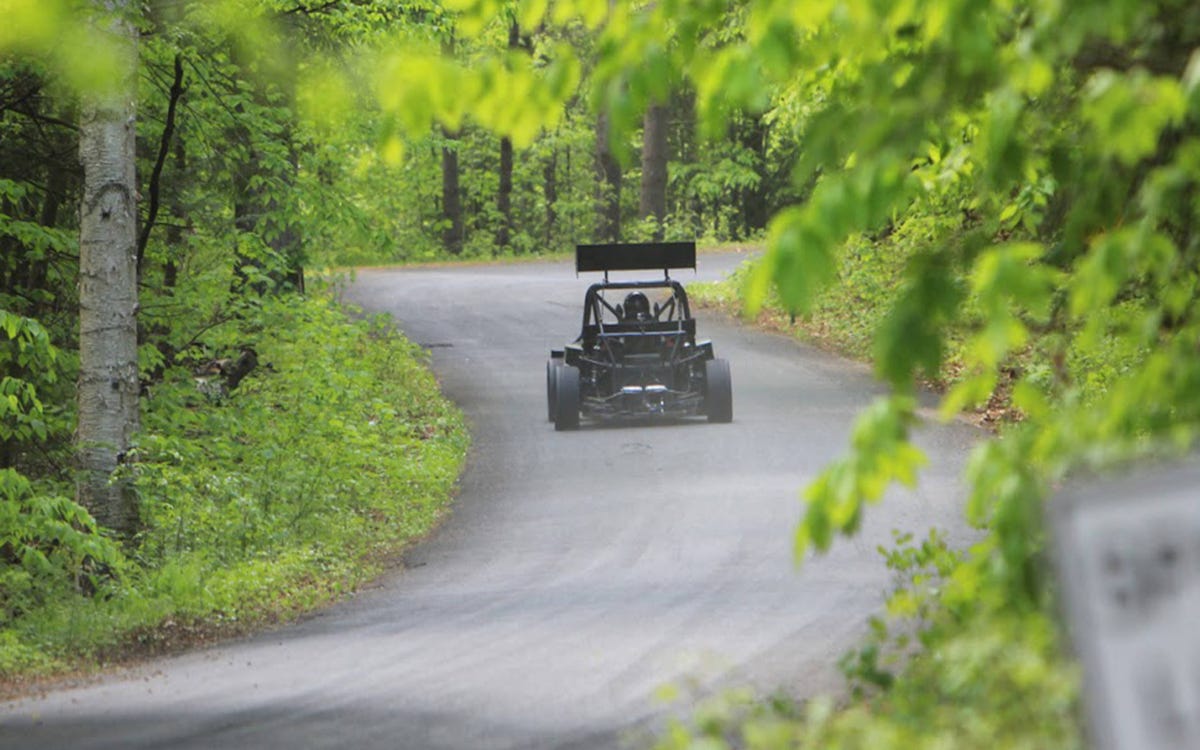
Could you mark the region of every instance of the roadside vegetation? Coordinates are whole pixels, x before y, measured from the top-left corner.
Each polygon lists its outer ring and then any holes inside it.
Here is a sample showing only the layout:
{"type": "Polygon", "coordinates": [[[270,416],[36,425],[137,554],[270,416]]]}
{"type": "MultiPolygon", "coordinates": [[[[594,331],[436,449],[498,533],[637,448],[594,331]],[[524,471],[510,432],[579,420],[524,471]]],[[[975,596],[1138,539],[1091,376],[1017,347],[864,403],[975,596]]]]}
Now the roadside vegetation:
{"type": "MultiPolygon", "coordinates": [[[[394,564],[403,547],[430,531],[447,510],[469,441],[461,414],[441,396],[423,351],[396,333],[387,320],[351,320],[327,292],[252,301],[236,310],[192,309],[176,296],[169,308],[178,335],[190,343],[168,366],[155,350],[145,354],[147,372],[155,373],[143,401],[143,425],[116,478],[129,481],[139,497],[140,519],[138,534],[124,543],[96,533],[95,521],[74,503],[69,474],[52,470],[68,460],[60,440],[72,414],[49,403],[42,409],[49,429],[36,460],[45,468],[30,479],[10,467],[0,472],[0,521],[8,557],[0,579],[0,673],[8,691],[31,678],[198,645],[291,618],[343,596],[394,564]],[[233,361],[251,351],[257,365],[234,385],[227,371],[233,361]]],[[[54,381],[71,381],[72,356],[48,347],[42,353],[56,362],[54,381]]]]}

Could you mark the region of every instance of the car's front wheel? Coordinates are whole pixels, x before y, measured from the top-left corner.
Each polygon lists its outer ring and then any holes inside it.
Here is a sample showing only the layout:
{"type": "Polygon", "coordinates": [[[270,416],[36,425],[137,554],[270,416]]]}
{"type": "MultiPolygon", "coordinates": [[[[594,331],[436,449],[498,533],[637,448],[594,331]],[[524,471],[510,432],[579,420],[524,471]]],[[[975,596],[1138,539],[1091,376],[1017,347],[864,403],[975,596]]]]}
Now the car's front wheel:
{"type": "Polygon", "coordinates": [[[554,424],[557,431],[575,430],[579,427],[580,419],[580,372],[575,367],[562,365],[555,369],[555,391],[554,424]]]}
{"type": "Polygon", "coordinates": [[[727,423],[732,421],[732,402],[731,373],[728,361],[723,359],[712,359],[705,363],[705,409],[709,422],[727,423]]]}

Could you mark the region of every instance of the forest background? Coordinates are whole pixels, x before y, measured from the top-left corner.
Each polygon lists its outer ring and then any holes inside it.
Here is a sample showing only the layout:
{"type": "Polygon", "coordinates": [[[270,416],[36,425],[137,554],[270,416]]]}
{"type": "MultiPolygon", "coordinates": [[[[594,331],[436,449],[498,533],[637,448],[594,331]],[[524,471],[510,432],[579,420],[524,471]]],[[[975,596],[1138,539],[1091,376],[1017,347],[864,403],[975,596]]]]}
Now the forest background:
{"type": "Polygon", "coordinates": [[[915,482],[924,456],[908,441],[921,383],[941,387],[944,416],[981,408],[1001,433],[972,456],[967,514],[982,536],[971,550],[949,550],[936,533],[884,551],[899,583],[865,645],[844,660],[852,698],[803,706],[726,697],[662,738],[667,747],[706,739],[758,747],[1078,746],[1077,677],[1057,626],[1054,584],[1044,566],[1043,502],[1071,472],[1189,448],[1195,437],[1200,386],[1197,334],[1200,9],[1182,0],[1097,2],[943,0],[780,2],[288,2],[272,0],[79,4],[6,0],[0,42],[0,535],[0,670],[12,679],[228,632],[312,606],[373,575],[383,554],[437,521],[466,449],[461,417],[439,400],[414,348],[378,324],[351,321],[323,290],[316,267],[565,252],[576,240],[764,239],[765,257],[707,296],[753,315],[772,313],[872,361],[891,391],[863,413],[847,453],[805,491],[805,519],[795,532],[798,557],[854,530],[891,481],[915,482]],[[84,471],[87,371],[88,216],[94,209],[83,165],[93,115],[115,101],[129,104],[134,183],[137,230],[125,252],[135,285],[128,445],[108,446],[109,469],[84,471]],[[286,448],[302,432],[307,451],[286,448]]]}

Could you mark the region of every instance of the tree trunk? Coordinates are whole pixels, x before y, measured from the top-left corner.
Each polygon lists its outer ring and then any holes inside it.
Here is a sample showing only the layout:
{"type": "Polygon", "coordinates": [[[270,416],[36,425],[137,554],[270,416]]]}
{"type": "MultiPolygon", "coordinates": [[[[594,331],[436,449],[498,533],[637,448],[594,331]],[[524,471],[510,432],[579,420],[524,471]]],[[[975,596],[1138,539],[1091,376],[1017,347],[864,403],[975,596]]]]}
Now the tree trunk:
{"type": "Polygon", "coordinates": [[[235,266],[231,292],[235,294],[251,293],[261,296],[289,291],[304,292],[304,275],[301,242],[296,226],[287,219],[278,195],[291,189],[298,167],[297,155],[293,146],[290,126],[285,126],[279,136],[289,152],[286,168],[281,172],[270,173],[260,166],[261,156],[254,144],[252,135],[243,128],[241,135],[250,145],[248,162],[233,175],[234,208],[234,225],[240,232],[251,235],[250,244],[260,242],[271,250],[274,258],[265,262],[260,252],[245,253],[240,243],[235,249],[235,266]],[[250,280],[252,267],[259,272],[255,281],[250,280]],[[271,185],[271,176],[277,177],[276,184],[271,185]]]}
{"type": "Polygon", "coordinates": [[[766,149],[767,127],[761,115],[750,115],[750,120],[742,124],[740,140],[744,146],[755,153],[755,168],[758,175],[757,184],[741,192],[743,227],[743,239],[751,236],[754,232],[765,229],[770,216],[768,208],[768,192],[769,170],[766,163],[766,149]]]}
{"type": "Polygon", "coordinates": [[[599,179],[598,186],[598,196],[599,220],[598,227],[599,239],[612,242],[619,242],[621,234],[621,217],[620,204],[622,176],[620,164],[611,149],[609,142],[609,119],[606,112],[601,111],[597,116],[596,127],[596,161],[599,179]]]}
{"type": "Polygon", "coordinates": [[[544,196],[546,207],[545,221],[546,223],[544,241],[546,248],[551,248],[556,233],[558,190],[557,171],[558,151],[553,149],[543,169],[543,176],[544,196]]]}
{"type": "MultiPolygon", "coordinates": [[[[22,267],[18,261],[19,246],[14,237],[5,234],[0,236],[0,294],[11,296],[19,283],[22,267]]],[[[11,199],[6,195],[0,198],[0,211],[6,216],[13,216],[15,212],[11,199]]]]}
{"type": "MultiPolygon", "coordinates": [[[[271,173],[260,167],[260,156],[252,145],[250,163],[234,175],[234,225],[242,232],[253,235],[255,239],[270,248],[275,259],[265,263],[260,257],[244,254],[240,245],[235,250],[235,272],[231,290],[237,295],[248,291],[260,296],[288,291],[304,293],[304,274],[301,242],[296,226],[288,219],[278,196],[292,188],[298,168],[298,156],[294,148],[290,126],[285,126],[279,137],[286,145],[288,152],[287,167],[273,175],[278,178],[276,186],[259,187],[255,184],[269,184],[271,173]],[[258,281],[251,282],[247,270],[252,267],[261,272],[258,281]]],[[[247,133],[246,140],[254,137],[247,133]]]]}
{"type": "MultiPolygon", "coordinates": [[[[499,185],[497,200],[497,206],[501,219],[501,224],[497,233],[497,246],[506,247],[510,244],[513,225],[511,199],[513,187],[512,183],[513,173],[513,148],[511,139],[506,136],[500,140],[499,185]]],[[[509,27],[508,48],[513,51],[521,48],[521,40],[520,27],[516,20],[512,20],[509,27]]]]}
{"type": "Polygon", "coordinates": [[[509,246],[512,222],[511,196],[513,187],[512,183],[513,165],[513,151],[511,139],[503,136],[500,141],[499,182],[499,187],[497,199],[497,206],[500,216],[500,225],[497,232],[497,244],[500,248],[509,246]]]}
{"type": "Polygon", "coordinates": [[[293,125],[286,109],[295,99],[294,82],[285,77],[278,85],[255,76],[255,62],[248,57],[250,52],[235,47],[234,62],[240,69],[236,88],[247,87],[251,101],[238,103],[233,109],[241,116],[254,115],[272,120],[276,128],[256,133],[240,122],[232,130],[231,138],[246,147],[247,157],[233,175],[234,207],[234,223],[239,231],[253,236],[242,240],[235,249],[235,267],[230,292],[236,295],[249,292],[260,296],[288,291],[304,292],[303,248],[297,227],[289,218],[281,197],[292,195],[299,162],[293,135],[293,125]],[[272,169],[268,158],[271,147],[281,147],[286,150],[286,157],[279,167],[272,169]],[[285,104],[275,103],[272,93],[281,95],[285,104]],[[259,134],[267,141],[260,143],[255,140],[259,134]],[[251,283],[252,268],[257,279],[251,283]]]}
{"type": "MultiPolygon", "coordinates": [[[[235,296],[250,292],[261,297],[267,292],[266,286],[260,281],[252,283],[250,269],[261,270],[264,265],[260,259],[245,252],[241,242],[248,241],[240,235],[246,234],[256,236],[262,209],[253,200],[258,196],[250,187],[252,178],[257,171],[255,166],[260,158],[250,142],[252,137],[246,128],[238,126],[237,131],[240,138],[247,144],[248,156],[243,163],[236,166],[232,173],[233,221],[237,234],[237,243],[234,248],[234,265],[230,291],[235,296]]],[[[238,108],[238,114],[244,116],[244,112],[238,108]]]]}
{"type": "Polygon", "coordinates": [[[648,107],[644,117],[642,157],[642,176],[640,189],[639,218],[644,219],[652,217],[656,220],[654,240],[662,240],[666,210],[667,169],[668,155],[668,111],[665,105],[652,102],[648,107]]]}
{"type": "Polygon", "coordinates": [[[183,138],[175,139],[173,163],[174,180],[172,186],[170,202],[170,211],[172,219],[166,230],[167,254],[164,266],[163,283],[164,289],[173,290],[177,282],[179,265],[179,261],[182,256],[183,230],[187,220],[182,194],[186,180],[187,163],[185,142],[183,138]]]}
{"type": "Polygon", "coordinates": [[[160,204],[161,178],[174,135],[177,107],[183,93],[183,59],[181,53],[175,53],[173,67],[173,82],[168,94],[168,105],[165,122],[160,141],[158,154],[150,178],[148,188],[149,203],[146,220],[138,240],[137,253],[138,274],[140,279],[150,234],[155,224],[160,204]]]}
{"type": "Polygon", "coordinates": [[[108,0],[95,5],[109,10],[108,30],[119,59],[112,91],[86,94],[82,99],[79,134],[84,183],[80,214],[80,371],[78,385],[78,423],[75,439],[80,473],[76,495],[101,525],[128,537],[137,529],[138,514],[134,496],[125,482],[109,482],[139,425],[136,310],[137,211],[135,173],[135,126],[137,30],[128,19],[136,7],[131,0],[108,0]]]}
{"type": "MultiPolygon", "coordinates": [[[[48,181],[39,221],[42,226],[53,229],[57,226],[59,213],[67,188],[67,173],[63,165],[51,162],[48,166],[48,181]]],[[[49,257],[44,256],[34,259],[30,264],[24,286],[30,290],[39,290],[46,287],[49,268],[49,257]]],[[[32,312],[36,318],[40,313],[42,305],[35,305],[32,312]]]]}
{"type": "MultiPolygon", "coordinates": [[[[276,292],[286,289],[301,294],[305,294],[304,259],[304,251],[299,227],[289,219],[287,213],[275,194],[268,198],[267,212],[276,228],[270,234],[267,240],[268,244],[278,255],[287,261],[283,276],[275,275],[273,279],[276,292]]],[[[289,123],[283,134],[288,152],[287,168],[283,181],[287,189],[287,193],[293,193],[299,170],[299,154],[297,150],[292,127],[289,123]]]]}
{"type": "Polygon", "coordinates": [[[445,131],[444,135],[447,142],[441,149],[442,161],[442,203],[443,217],[446,223],[442,239],[444,248],[449,254],[458,255],[462,252],[464,243],[464,220],[461,196],[458,154],[458,132],[445,131]]]}

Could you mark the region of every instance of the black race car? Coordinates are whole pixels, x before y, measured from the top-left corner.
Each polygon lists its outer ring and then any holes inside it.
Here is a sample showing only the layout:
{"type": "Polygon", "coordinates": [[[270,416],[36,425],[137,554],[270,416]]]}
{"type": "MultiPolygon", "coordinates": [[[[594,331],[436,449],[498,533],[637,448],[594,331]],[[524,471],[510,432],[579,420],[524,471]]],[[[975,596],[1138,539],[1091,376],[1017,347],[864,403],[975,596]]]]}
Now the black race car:
{"type": "Polygon", "coordinates": [[[696,256],[694,242],[577,245],[575,269],[579,272],[604,272],[604,281],[590,285],[585,295],[581,334],[562,350],[553,350],[546,367],[548,415],[556,430],[573,430],[579,427],[581,416],[597,419],[706,416],[710,422],[732,422],[731,370],[727,361],[715,358],[710,340],[698,341],[684,286],[669,277],[672,269],[695,268],[696,256]],[[609,271],[646,270],[663,270],[663,279],[640,281],[609,281],[609,271]]]}

